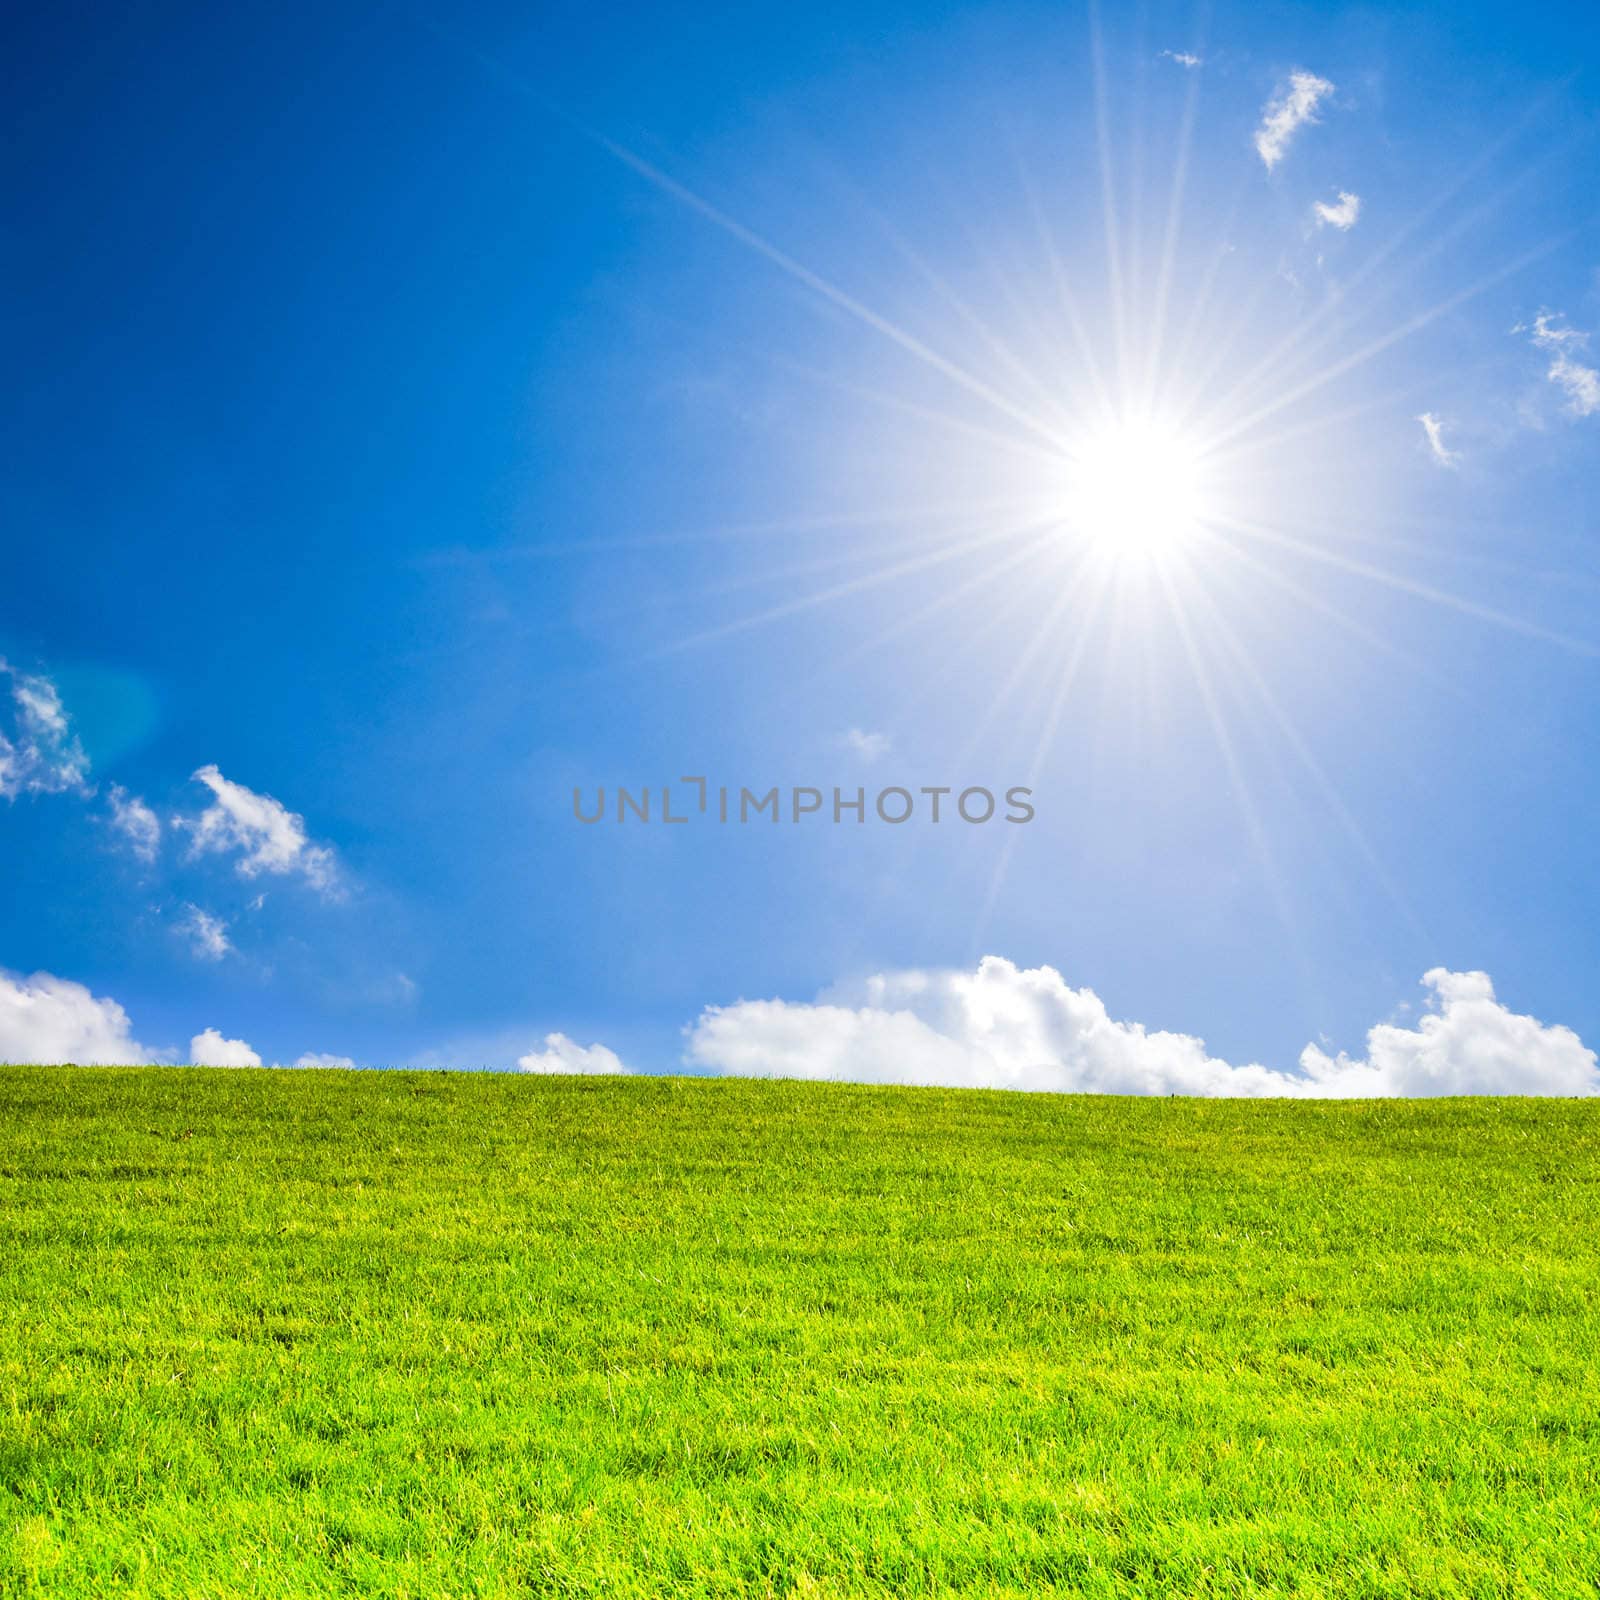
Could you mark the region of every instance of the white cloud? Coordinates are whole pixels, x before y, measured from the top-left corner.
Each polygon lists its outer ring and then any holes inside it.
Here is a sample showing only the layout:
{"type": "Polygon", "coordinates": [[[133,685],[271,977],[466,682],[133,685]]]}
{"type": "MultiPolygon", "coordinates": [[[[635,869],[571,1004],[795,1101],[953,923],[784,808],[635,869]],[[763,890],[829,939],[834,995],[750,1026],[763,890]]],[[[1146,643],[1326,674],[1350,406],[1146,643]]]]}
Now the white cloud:
{"type": "Polygon", "coordinates": [[[1162,58],[1171,60],[1177,64],[1191,70],[1199,68],[1204,64],[1203,59],[1194,53],[1164,50],[1159,53],[1162,58]]]}
{"type": "Polygon", "coordinates": [[[192,904],[187,904],[185,915],[176,926],[178,932],[189,940],[193,954],[200,960],[218,961],[233,948],[227,936],[227,923],[221,919],[192,904]]]}
{"type": "Polygon", "coordinates": [[[1567,395],[1567,410],[1579,417],[1600,413],[1600,371],[1575,359],[1571,352],[1588,348],[1590,334],[1570,327],[1560,315],[1541,311],[1535,318],[1529,337],[1536,347],[1552,352],[1552,360],[1546,376],[1567,395]]]}
{"type": "Polygon", "coordinates": [[[330,848],[309,842],[302,817],[287,810],[278,800],[226,779],[213,763],[194,772],[193,778],[210,789],[215,801],[195,820],[174,819],[174,825],[192,829],[191,854],[237,852],[236,869],[242,877],[253,878],[263,873],[282,875],[299,873],[318,891],[331,896],[339,891],[335,854],[330,848]]]}
{"type": "Polygon", "coordinates": [[[1288,85],[1264,107],[1261,125],[1255,135],[1255,147],[1269,171],[1283,158],[1296,131],[1305,124],[1317,122],[1316,111],[1321,102],[1335,91],[1332,83],[1306,71],[1296,71],[1291,74],[1288,85]]]}
{"type": "Polygon", "coordinates": [[[13,799],[20,793],[55,793],[84,788],[89,761],[72,729],[55,685],[46,677],[19,672],[0,657],[0,678],[9,687],[10,715],[0,712],[0,798],[13,799]]]}
{"type": "Polygon", "coordinates": [[[208,1028],[192,1038],[190,1045],[190,1064],[218,1067],[261,1067],[261,1058],[244,1041],[226,1039],[215,1028],[208,1028]]]}
{"type": "MultiPolygon", "coordinates": [[[[26,977],[0,969],[0,1062],[16,1064],[142,1065],[173,1059],[173,1051],[152,1052],[133,1037],[127,1012],[113,999],[94,996],[86,986],[42,971],[26,977]]],[[[261,1057],[243,1040],[225,1038],[218,1030],[209,1027],[190,1039],[190,1064],[226,1067],[261,1067],[261,1057]]],[[[297,1067],[354,1067],[352,1058],[325,1054],[305,1054],[293,1063],[297,1067]]],[[[595,1046],[600,1055],[615,1057],[595,1046]]]]}
{"type": "MultiPolygon", "coordinates": [[[[1542,311],[1536,317],[1529,336],[1538,347],[1550,349],[1561,349],[1587,346],[1589,333],[1565,325],[1565,316],[1542,311]]],[[[1513,331],[1525,331],[1520,328],[1513,331]]]]}
{"type": "Polygon", "coordinates": [[[1549,378],[1566,392],[1568,399],[1568,409],[1578,416],[1588,416],[1600,411],[1600,370],[1582,365],[1563,354],[1554,360],[1549,370],[1549,378]]]}
{"type": "Polygon", "coordinates": [[[112,785],[109,792],[111,810],[110,825],[125,837],[134,855],[143,862],[153,862],[159,850],[162,830],[159,817],[140,797],[131,794],[120,785],[112,785]]]}
{"type": "Polygon", "coordinates": [[[1020,969],[1005,959],[987,956],[974,971],[909,971],[884,974],[827,992],[812,1004],[767,1000],[708,1007],[687,1031],[686,1062],[724,1074],[1100,1093],[1329,1097],[1463,1093],[1600,1094],[1595,1055],[1569,1029],[1546,1026],[1499,1005],[1486,975],[1433,970],[1424,977],[1432,1007],[1412,1030],[1385,1023],[1369,1031],[1365,1060],[1306,1047],[1296,1073],[1210,1057],[1201,1039],[1112,1019],[1092,989],[1071,989],[1053,968],[1020,969]]]}
{"type": "Polygon", "coordinates": [[[630,1070],[613,1051],[602,1045],[581,1046],[562,1033],[552,1032],[545,1037],[543,1050],[526,1054],[518,1058],[516,1065],[519,1072],[543,1074],[578,1074],[593,1075],[626,1073],[630,1070]]]}
{"type": "Polygon", "coordinates": [[[1341,190],[1336,203],[1315,202],[1313,209],[1319,225],[1330,225],[1344,231],[1351,229],[1359,218],[1362,203],[1359,195],[1341,190]]]}
{"type": "Polygon", "coordinates": [[[853,727],[842,737],[841,745],[858,755],[867,763],[875,761],[887,752],[892,744],[889,736],[883,733],[853,727]]]}
{"type": "Polygon", "coordinates": [[[1443,423],[1439,417],[1432,413],[1424,412],[1416,418],[1423,428],[1432,457],[1438,465],[1448,468],[1456,468],[1462,459],[1460,453],[1447,447],[1443,438],[1443,423]]]}
{"type": "Polygon", "coordinates": [[[114,999],[95,997],[86,986],[41,971],[25,978],[0,969],[0,1063],[144,1064],[152,1059],[151,1053],[131,1037],[128,1015],[114,999]]]}
{"type": "Polygon", "coordinates": [[[1381,1023],[1367,1032],[1367,1058],[1330,1057],[1316,1046],[1307,1046],[1301,1056],[1301,1068],[1317,1085],[1316,1093],[1348,1096],[1476,1094],[1585,1095],[1600,1093],[1596,1056],[1570,1028],[1543,1025],[1531,1016],[1516,1014],[1496,1000],[1490,976],[1482,972],[1459,973],[1436,967],[1423,976],[1430,1008],[1413,1029],[1381,1023]]]}

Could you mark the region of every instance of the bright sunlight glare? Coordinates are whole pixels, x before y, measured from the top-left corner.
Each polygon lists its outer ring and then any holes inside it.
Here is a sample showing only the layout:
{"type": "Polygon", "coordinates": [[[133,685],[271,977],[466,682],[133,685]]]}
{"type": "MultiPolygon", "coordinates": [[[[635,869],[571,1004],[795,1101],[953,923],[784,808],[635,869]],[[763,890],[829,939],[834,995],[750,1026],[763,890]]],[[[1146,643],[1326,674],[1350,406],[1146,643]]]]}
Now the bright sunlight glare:
{"type": "Polygon", "coordinates": [[[1176,430],[1158,421],[1138,418],[1117,420],[1089,436],[1074,453],[1069,470],[1066,518],[1070,531],[1119,561],[1152,562],[1176,552],[1205,520],[1198,450],[1176,430]]]}

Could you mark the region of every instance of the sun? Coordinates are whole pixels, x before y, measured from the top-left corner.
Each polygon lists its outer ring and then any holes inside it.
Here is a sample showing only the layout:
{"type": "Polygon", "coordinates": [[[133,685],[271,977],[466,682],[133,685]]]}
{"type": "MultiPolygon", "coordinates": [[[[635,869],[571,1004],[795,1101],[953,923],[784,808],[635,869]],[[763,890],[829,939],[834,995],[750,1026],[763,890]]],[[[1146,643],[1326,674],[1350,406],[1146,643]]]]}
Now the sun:
{"type": "Polygon", "coordinates": [[[1206,515],[1199,448],[1176,427],[1154,418],[1124,416],[1087,435],[1071,454],[1067,471],[1065,520],[1071,534],[1086,541],[1098,552],[1121,563],[1150,564],[1174,556],[1202,529],[1206,515]]]}

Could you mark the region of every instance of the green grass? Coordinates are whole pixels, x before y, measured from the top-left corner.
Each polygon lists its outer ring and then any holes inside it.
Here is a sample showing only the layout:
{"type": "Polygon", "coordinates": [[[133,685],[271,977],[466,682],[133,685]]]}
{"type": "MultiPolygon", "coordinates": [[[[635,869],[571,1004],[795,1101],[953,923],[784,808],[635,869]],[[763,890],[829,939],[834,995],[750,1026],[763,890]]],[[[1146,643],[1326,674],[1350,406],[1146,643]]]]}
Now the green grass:
{"type": "Polygon", "coordinates": [[[1068,1098],[797,1084],[442,1075],[16,1068],[0,1070],[0,1595],[587,1595],[1590,1596],[1600,1572],[1600,1104],[1535,1100],[1310,1104],[1068,1098]]]}

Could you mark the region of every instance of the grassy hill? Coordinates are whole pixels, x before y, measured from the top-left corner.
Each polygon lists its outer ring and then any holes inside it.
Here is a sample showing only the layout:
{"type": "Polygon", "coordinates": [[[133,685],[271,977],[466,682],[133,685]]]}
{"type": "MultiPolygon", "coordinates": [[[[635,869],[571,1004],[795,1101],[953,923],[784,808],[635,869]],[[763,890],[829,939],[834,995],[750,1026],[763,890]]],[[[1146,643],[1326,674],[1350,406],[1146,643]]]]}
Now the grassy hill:
{"type": "Polygon", "coordinates": [[[602,1595],[1590,1596],[1600,1577],[1600,1103],[1513,1101],[1304,1104],[1074,1098],[770,1083],[391,1074],[0,1068],[0,1595],[602,1595]]]}

